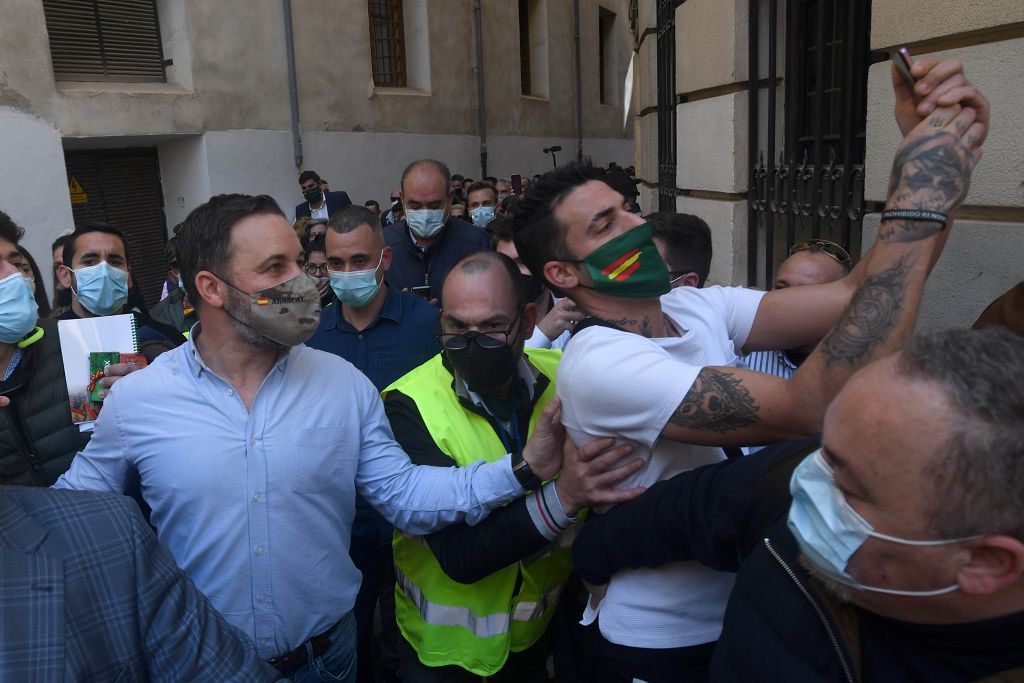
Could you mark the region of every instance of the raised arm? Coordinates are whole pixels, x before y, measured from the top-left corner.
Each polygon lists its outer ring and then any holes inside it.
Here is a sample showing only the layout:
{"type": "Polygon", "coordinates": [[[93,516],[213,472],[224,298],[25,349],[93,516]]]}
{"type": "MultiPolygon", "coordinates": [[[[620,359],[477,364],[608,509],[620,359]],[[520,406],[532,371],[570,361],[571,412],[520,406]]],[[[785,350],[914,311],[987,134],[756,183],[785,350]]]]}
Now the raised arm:
{"type": "MultiPolygon", "coordinates": [[[[854,371],[878,357],[894,351],[913,329],[927,275],[948,237],[947,224],[929,219],[891,218],[884,215],[877,242],[860,264],[861,281],[843,315],[794,376],[787,382],[731,368],[704,367],[666,426],[662,435],[683,442],[728,445],[801,437],[818,432],[824,409],[854,371]]],[[[973,106],[938,108],[910,132],[899,147],[894,160],[885,210],[924,211],[948,216],[966,197],[972,171],[979,159],[987,126],[979,122],[973,106]]]]}
{"type": "MultiPolygon", "coordinates": [[[[827,284],[777,289],[767,293],[762,299],[752,328],[743,352],[794,348],[819,341],[831,330],[857,290],[868,276],[866,257],[842,280],[827,284]]],[[[971,130],[963,130],[963,138],[973,137],[976,145],[983,144],[989,121],[989,103],[965,77],[963,66],[958,60],[922,60],[914,64],[913,73],[919,80],[912,91],[893,68],[893,84],[895,99],[895,118],[902,135],[907,136],[921,122],[935,113],[938,106],[957,112],[962,107],[974,109],[975,117],[971,130]]],[[[937,261],[942,246],[940,242],[932,255],[931,266],[937,261]]]]}

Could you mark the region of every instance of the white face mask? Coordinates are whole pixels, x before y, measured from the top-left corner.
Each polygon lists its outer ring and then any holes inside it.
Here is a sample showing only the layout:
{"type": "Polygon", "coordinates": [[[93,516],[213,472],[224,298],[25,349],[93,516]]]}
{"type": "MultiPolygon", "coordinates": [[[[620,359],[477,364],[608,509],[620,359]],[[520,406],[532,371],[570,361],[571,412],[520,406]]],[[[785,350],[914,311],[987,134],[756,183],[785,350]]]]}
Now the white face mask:
{"type": "Polygon", "coordinates": [[[817,571],[833,581],[857,590],[912,597],[929,597],[953,592],[959,589],[958,584],[928,591],[897,590],[864,585],[846,571],[850,557],[871,537],[894,543],[911,546],[942,546],[972,540],[978,537],[924,541],[906,539],[879,533],[851,507],[835,484],[834,473],[819,449],[807,457],[794,471],[790,485],[793,498],[788,517],[788,527],[796,539],[804,556],[817,571]]]}
{"type": "Polygon", "coordinates": [[[445,222],[445,208],[439,209],[430,209],[406,210],[405,214],[407,223],[410,229],[415,236],[426,239],[434,237],[444,228],[445,222]]]}

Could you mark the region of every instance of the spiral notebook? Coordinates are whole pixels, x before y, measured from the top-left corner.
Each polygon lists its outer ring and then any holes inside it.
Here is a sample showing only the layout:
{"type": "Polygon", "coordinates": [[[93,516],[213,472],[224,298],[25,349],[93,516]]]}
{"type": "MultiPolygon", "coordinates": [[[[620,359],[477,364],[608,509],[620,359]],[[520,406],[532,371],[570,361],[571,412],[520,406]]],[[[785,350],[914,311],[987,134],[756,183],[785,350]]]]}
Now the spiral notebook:
{"type": "Polygon", "coordinates": [[[137,327],[135,317],[129,314],[58,321],[58,330],[69,399],[69,406],[73,422],[79,425],[80,431],[91,431],[103,403],[94,399],[95,394],[91,395],[91,379],[90,356],[102,355],[108,362],[117,360],[111,354],[136,354],[139,348],[137,327]]]}

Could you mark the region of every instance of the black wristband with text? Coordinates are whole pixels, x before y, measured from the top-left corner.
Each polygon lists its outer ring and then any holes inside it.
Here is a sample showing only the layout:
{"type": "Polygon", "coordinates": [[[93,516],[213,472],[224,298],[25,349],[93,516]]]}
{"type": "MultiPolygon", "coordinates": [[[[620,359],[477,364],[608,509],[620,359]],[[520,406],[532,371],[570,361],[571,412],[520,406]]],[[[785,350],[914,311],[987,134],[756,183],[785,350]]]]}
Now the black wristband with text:
{"type": "Polygon", "coordinates": [[[893,220],[904,220],[940,223],[944,225],[948,224],[948,216],[941,213],[927,210],[913,209],[894,209],[885,211],[881,215],[881,222],[893,220]]]}

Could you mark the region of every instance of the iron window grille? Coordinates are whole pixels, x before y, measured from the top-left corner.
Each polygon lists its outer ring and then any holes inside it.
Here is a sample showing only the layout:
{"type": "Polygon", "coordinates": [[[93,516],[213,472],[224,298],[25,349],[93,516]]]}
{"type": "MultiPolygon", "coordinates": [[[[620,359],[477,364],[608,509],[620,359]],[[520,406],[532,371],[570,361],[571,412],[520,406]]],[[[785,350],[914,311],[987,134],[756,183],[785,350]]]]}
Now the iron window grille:
{"type": "Polygon", "coordinates": [[[407,83],[406,56],[404,30],[403,5],[402,0],[368,0],[372,72],[374,85],[385,87],[406,87],[407,83]]]}

